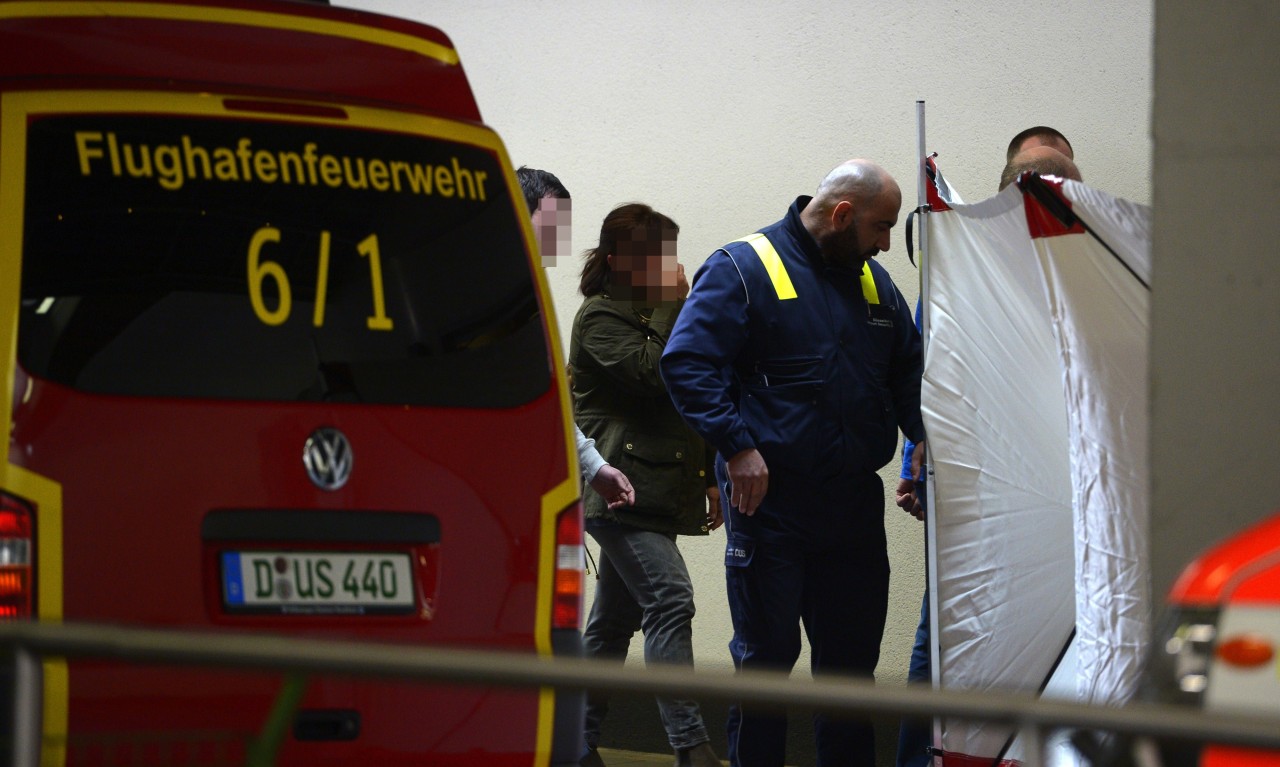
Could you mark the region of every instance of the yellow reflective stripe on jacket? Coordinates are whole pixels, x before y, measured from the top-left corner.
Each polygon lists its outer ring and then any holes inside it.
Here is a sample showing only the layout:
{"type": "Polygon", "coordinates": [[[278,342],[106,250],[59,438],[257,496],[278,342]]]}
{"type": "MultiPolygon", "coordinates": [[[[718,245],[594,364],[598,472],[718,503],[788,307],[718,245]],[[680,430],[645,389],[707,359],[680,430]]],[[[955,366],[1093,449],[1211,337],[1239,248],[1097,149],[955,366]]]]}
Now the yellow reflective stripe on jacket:
{"type": "MultiPolygon", "coordinates": [[[[759,232],[734,241],[750,244],[762,263],[780,300],[795,299],[797,295],[793,285],[778,253],[766,236],[759,232]]],[[[864,262],[861,272],[860,279],[863,295],[869,305],[880,305],[878,292],[873,275],[868,264],[864,262]]]]}
{"type": "Polygon", "coordinates": [[[747,243],[752,246],[763,265],[780,300],[795,299],[797,295],[793,285],[779,255],[773,245],[763,234],[756,233],[734,241],[747,243]]]}
{"type": "Polygon", "coordinates": [[[869,305],[878,305],[880,302],[876,285],[868,263],[864,262],[861,273],[860,278],[863,293],[865,299],[869,305]]]}

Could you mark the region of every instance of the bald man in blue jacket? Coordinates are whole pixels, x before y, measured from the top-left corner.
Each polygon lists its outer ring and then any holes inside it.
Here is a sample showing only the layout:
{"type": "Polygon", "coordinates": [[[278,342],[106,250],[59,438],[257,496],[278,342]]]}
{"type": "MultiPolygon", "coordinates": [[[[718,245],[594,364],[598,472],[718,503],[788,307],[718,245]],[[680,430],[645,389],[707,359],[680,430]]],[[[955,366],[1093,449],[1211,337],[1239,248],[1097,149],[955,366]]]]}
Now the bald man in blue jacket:
{"type": "MultiPolygon", "coordinates": [[[[887,249],[903,198],[896,182],[882,167],[862,158],[839,165],[826,176],[813,197],[799,196],[780,221],[715,251],[696,274],[689,297],[666,346],[660,366],[670,395],[684,418],[718,451],[716,468],[728,534],[725,560],[728,598],[735,634],[730,646],[736,669],[791,669],[799,657],[801,622],[809,638],[814,672],[873,676],[887,614],[889,567],[884,525],[885,493],[877,471],[893,458],[900,429],[917,443],[925,438],[920,414],[921,342],[906,301],[874,257],[887,249]]],[[[782,767],[785,760],[785,717],[739,705],[731,707],[728,726],[730,761],[736,767],[782,767]]],[[[875,765],[873,732],[869,723],[815,716],[819,766],[875,765]]]]}

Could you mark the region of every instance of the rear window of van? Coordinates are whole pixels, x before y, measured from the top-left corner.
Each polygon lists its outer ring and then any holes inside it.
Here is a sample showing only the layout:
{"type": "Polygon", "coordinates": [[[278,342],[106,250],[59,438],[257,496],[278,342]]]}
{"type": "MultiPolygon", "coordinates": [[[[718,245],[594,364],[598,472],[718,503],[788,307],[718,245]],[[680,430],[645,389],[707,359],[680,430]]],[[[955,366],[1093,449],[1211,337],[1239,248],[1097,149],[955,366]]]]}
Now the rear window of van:
{"type": "Polygon", "coordinates": [[[496,408],[523,405],[547,391],[552,380],[545,331],[519,221],[499,159],[490,148],[442,137],[338,124],[180,115],[64,114],[32,117],[27,124],[19,361],[29,373],[82,391],[110,395],[496,408]]]}

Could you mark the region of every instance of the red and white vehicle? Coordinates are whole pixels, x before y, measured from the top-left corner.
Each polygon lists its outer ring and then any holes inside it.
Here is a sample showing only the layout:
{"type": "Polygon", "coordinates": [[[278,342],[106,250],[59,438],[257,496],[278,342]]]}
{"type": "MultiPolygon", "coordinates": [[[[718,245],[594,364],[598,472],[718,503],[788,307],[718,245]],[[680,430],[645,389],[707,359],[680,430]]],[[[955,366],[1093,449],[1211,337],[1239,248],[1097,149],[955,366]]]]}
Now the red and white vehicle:
{"type": "MultiPolygon", "coordinates": [[[[1209,550],[1187,567],[1175,583],[1168,597],[1169,614],[1153,651],[1151,683],[1159,698],[1167,702],[1180,702],[1217,712],[1280,717],[1280,513],[1209,550]]],[[[1196,764],[1205,767],[1280,767],[1280,753],[1207,745],[1201,752],[1165,755],[1165,765],[1196,764]]]]}
{"type": "MultiPolygon", "coordinates": [[[[559,339],[522,194],[500,138],[485,126],[451,40],[436,28],[376,15],[287,0],[0,2],[0,430],[9,440],[0,471],[0,617],[55,622],[86,622],[513,650],[546,655],[578,652],[582,588],[579,488],[559,339]]],[[[294,765],[536,765],[576,763],[581,746],[581,695],[312,677],[276,763],[294,765]]],[[[42,764],[241,764],[280,687],[279,677],[48,658],[43,663],[42,764]]]]}

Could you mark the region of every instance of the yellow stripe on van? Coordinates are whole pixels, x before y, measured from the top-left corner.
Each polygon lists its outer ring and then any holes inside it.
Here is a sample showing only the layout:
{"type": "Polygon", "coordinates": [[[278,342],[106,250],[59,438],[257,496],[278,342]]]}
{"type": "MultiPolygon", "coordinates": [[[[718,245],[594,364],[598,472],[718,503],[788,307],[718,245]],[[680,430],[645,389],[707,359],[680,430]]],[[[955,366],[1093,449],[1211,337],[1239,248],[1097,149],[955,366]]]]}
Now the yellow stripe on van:
{"type": "Polygon", "coordinates": [[[40,767],[62,767],[66,764],[68,729],[69,670],[65,659],[57,658],[43,660],[43,675],[42,736],[40,754],[40,767]]]}
{"type": "MultiPolygon", "coordinates": [[[[237,95],[214,93],[185,93],[161,91],[130,91],[71,90],[67,91],[11,91],[0,94],[5,126],[11,124],[10,113],[22,113],[16,118],[22,144],[14,149],[21,157],[19,162],[25,165],[25,126],[28,114],[99,113],[111,115],[145,114],[152,116],[201,117],[254,119],[253,114],[227,108],[225,101],[243,98],[237,95]]],[[[339,103],[342,114],[270,112],[269,119],[274,122],[334,125],[338,124],[404,133],[431,138],[443,138],[472,145],[493,152],[505,161],[507,156],[498,136],[489,128],[455,120],[397,111],[355,106],[339,103]]],[[[315,106],[310,101],[272,98],[272,102],[287,105],[315,106]]],[[[21,184],[13,192],[19,197],[23,196],[21,184]]],[[[326,103],[325,107],[332,108],[336,104],[326,103]]]]}
{"type": "MultiPolygon", "coordinates": [[[[35,504],[37,539],[35,583],[37,587],[36,614],[40,620],[61,621],[63,613],[61,515],[61,486],[57,483],[6,461],[0,463],[0,488],[35,504]]],[[[0,232],[0,402],[14,403],[17,325],[20,303],[21,227],[10,227],[0,232]]],[[[0,108],[0,210],[5,210],[8,221],[24,221],[25,143],[26,115],[0,108]]],[[[65,659],[43,661],[42,766],[59,767],[65,763],[68,688],[65,659]],[[59,744],[54,748],[46,748],[51,743],[59,744]]],[[[12,407],[0,407],[0,434],[12,434],[12,407]]]]}
{"type": "Polygon", "coordinates": [[[67,2],[16,2],[0,4],[0,18],[73,17],[120,17],[234,24],[287,31],[300,31],[355,40],[407,51],[451,65],[459,65],[459,57],[455,49],[415,36],[374,27],[307,16],[256,11],[241,9],[139,2],[121,3],[67,2]]]}
{"type": "Polygon", "coordinates": [[[778,253],[770,241],[763,234],[757,233],[734,241],[748,243],[753,248],[763,264],[777,294],[779,300],[789,300],[797,297],[794,287],[778,253]]]}
{"type": "Polygon", "coordinates": [[[864,297],[869,305],[876,305],[880,304],[877,288],[871,271],[868,263],[864,262],[860,277],[861,285],[864,297]]]}
{"type": "MultiPolygon", "coordinates": [[[[0,464],[0,487],[34,504],[36,513],[35,526],[37,532],[35,581],[37,601],[34,606],[37,619],[46,622],[60,622],[63,618],[63,542],[62,488],[60,483],[5,461],[0,464]]],[[[15,226],[0,232],[0,314],[0,402],[14,403],[17,324],[20,305],[21,227],[15,226]]],[[[11,96],[0,96],[0,210],[5,210],[9,221],[24,221],[26,156],[25,149],[27,112],[14,106],[11,96]]],[[[65,658],[44,658],[42,664],[41,767],[60,767],[66,763],[66,739],[68,728],[69,674],[65,658]]],[[[0,407],[0,434],[12,434],[12,408],[0,407]]]]}
{"type": "MultiPolygon", "coordinates": [[[[14,397],[17,328],[20,308],[21,257],[22,253],[21,228],[17,223],[24,220],[25,198],[25,136],[26,114],[11,113],[3,106],[7,101],[0,101],[0,211],[4,211],[5,226],[0,229],[0,404],[0,431],[7,439],[12,432],[11,420],[14,397]]],[[[7,486],[7,475],[0,478],[1,486],[7,486]]]]}
{"type": "MultiPolygon", "coordinates": [[[[35,527],[37,533],[35,582],[37,591],[36,616],[40,621],[59,622],[63,619],[63,580],[62,489],[60,483],[7,462],[0,464],[0,487],[34,504],[36,512],[35,527]]],[[[16,332],[20,303],[21,227],[13,227],[0,234],[0,339],[0,402],[14,403],[14,372],[16,368],[16,332]]],[[[7,221],[24,221],[25,197],[24,191],[26,160],[25,149],[27,113],[22,109],[9,109],[12,102],[6,94],[0,102],[0,209],[6,211],[7,221]]],[[[42,765],[64,765],[68,715],[68,670],[64,658],[43,659],[42,765]]],[[[0,407],[0,434],[12,434],[12,408],[0,407]]]]}

